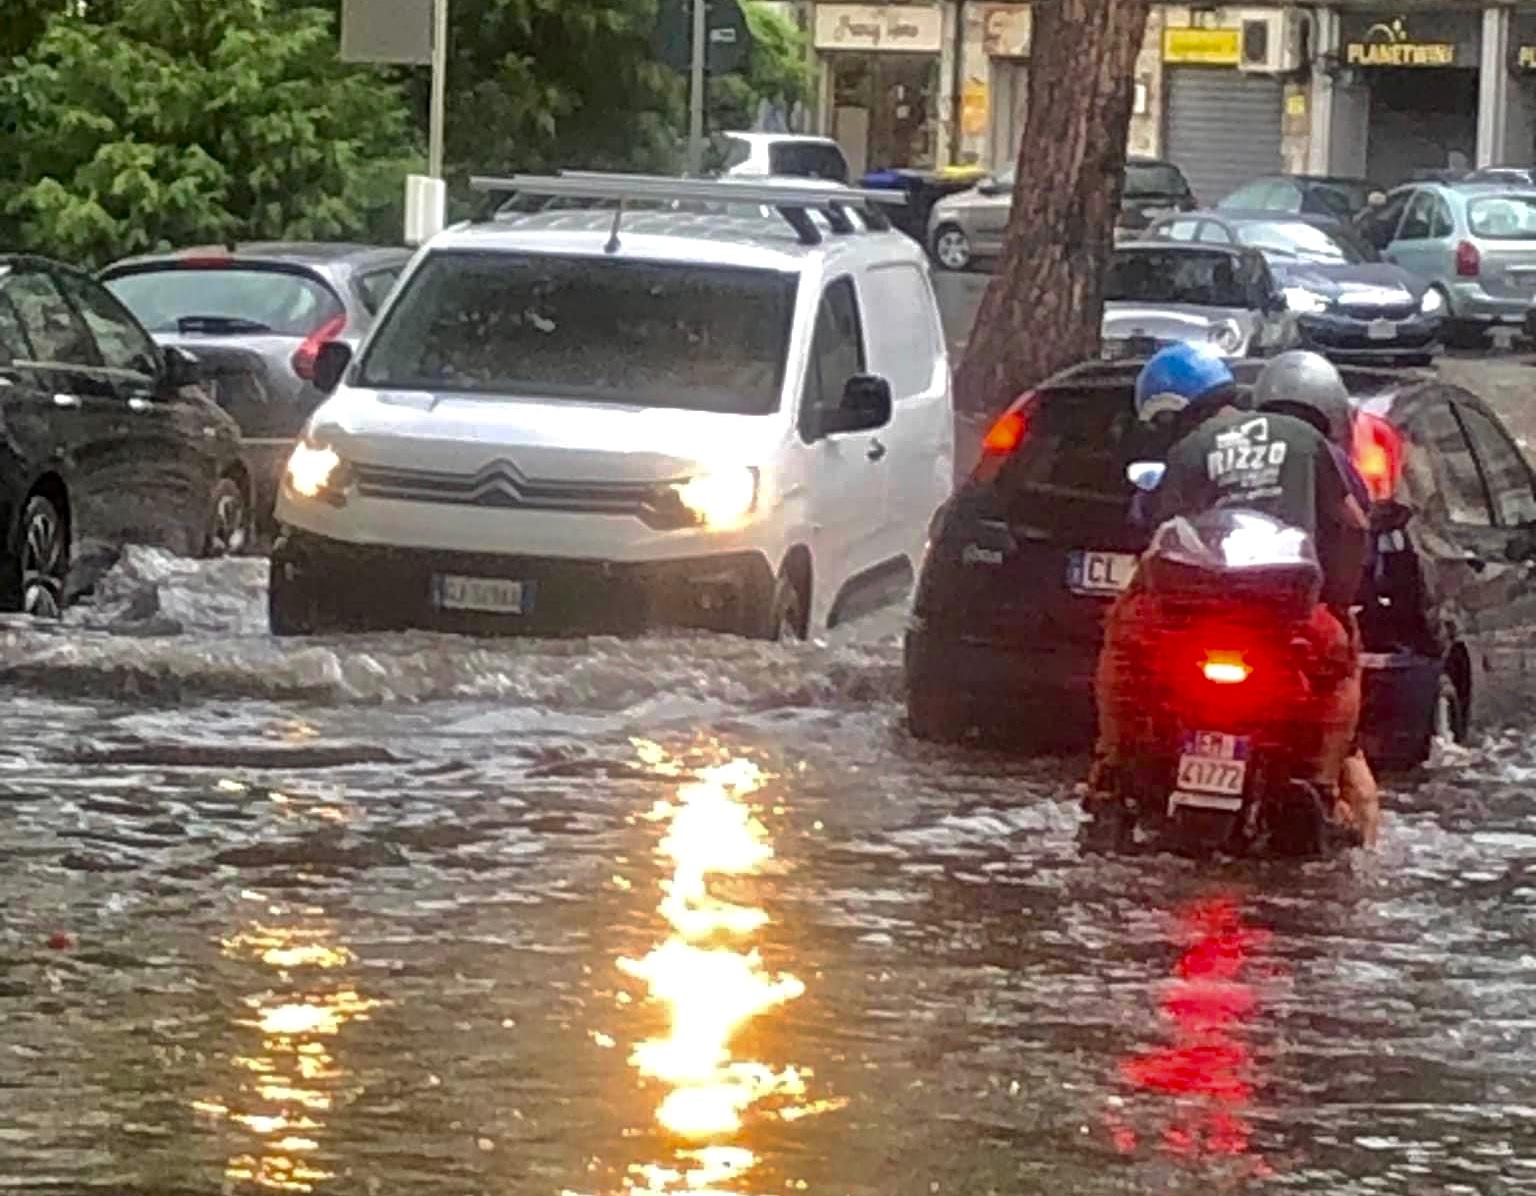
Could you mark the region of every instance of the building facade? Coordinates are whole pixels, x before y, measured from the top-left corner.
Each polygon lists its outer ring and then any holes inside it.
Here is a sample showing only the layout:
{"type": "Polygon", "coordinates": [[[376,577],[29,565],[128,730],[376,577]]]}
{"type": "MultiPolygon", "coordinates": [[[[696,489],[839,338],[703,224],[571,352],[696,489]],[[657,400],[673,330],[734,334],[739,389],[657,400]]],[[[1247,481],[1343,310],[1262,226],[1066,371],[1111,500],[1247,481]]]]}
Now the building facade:
{"type": "MultiPolygon", "coordinates": [[[[1138,62],[1129,149],[1132,154],[1167,157],[1181,165],[1202,201],[1213,202],[1256,175],[1286,171],[1365,176],[1387,187],[1440,168],[1536,164],[1536,0],[1472,3],[1449,0],[1335,0],[1333,4],[1155,5],[1138,62]]],[[[894,0],[885,4],[808,0],[800,8],[820,74],[816,130],[838,139],[858,173],[890,167],[937,168],[964,163],[998,171],[1015,160],[1027,115],[1032,26],[1028,0],[894,0]]]]}

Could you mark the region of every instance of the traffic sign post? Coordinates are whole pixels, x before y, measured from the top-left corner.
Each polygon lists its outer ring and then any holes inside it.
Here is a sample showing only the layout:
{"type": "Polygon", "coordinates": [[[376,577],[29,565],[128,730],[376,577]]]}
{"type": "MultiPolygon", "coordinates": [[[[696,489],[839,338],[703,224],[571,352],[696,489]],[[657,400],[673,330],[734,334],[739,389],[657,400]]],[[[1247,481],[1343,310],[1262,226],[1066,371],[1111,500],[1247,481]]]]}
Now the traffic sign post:
{"type": "Polygon", "coordinates": [[[688,172],[699,173],[703,164],[705,100],[708,76],[733,73],[745,67],[752,43],[751,32],[738,0],[663,0],[658,16],[655,49],[659,60],[672,68],[690,73],[688,172]]]}

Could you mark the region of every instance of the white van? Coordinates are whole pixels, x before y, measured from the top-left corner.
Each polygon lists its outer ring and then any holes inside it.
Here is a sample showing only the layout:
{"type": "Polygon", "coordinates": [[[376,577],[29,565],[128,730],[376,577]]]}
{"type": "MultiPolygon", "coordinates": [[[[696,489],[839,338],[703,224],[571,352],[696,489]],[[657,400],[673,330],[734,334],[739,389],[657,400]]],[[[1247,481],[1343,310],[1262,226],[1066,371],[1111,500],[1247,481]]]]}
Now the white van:
{"type": "Polygon", "coordinates": [[[949,362],[924,253],[875,207],[902,196],[780,180],[758,183],[589,175],[476,181],[484,189],[584,199],[611,205],[506,216],[443,231],[415,256],[358,353],[332,343],[317,364],[318,383],[332,394],[311,417],[280,486],[270,592],[271,627],[276,634],[412,627],[476,633],[619,634],[667,624],[770,638],[810,636],[907,594],[920,563],[930,518],[951,491],[954,448],[949,362]]]}

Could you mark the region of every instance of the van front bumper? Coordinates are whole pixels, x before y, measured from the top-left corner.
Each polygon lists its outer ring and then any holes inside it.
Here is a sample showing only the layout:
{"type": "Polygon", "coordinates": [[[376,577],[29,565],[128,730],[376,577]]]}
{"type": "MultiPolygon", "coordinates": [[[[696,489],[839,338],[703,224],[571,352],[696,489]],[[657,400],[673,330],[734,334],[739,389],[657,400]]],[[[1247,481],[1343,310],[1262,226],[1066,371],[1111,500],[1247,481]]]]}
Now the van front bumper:
{"type": "Polygon", "coordinates": [[[421,629],[463,634],[565,636],[634,634],[662,626],[751,634],[766,623],[776,585],[773,570],[764,555],[750,550],[645,563],[465,552],[354,544],[285,526],[279,533],[271,556],[271,597],[275,626],[279,609],[308,631],[367,631],[421,629]],[[440,579],[446,576],[521,582],[524,610],[516,614],[442,609],[440,579]]]}

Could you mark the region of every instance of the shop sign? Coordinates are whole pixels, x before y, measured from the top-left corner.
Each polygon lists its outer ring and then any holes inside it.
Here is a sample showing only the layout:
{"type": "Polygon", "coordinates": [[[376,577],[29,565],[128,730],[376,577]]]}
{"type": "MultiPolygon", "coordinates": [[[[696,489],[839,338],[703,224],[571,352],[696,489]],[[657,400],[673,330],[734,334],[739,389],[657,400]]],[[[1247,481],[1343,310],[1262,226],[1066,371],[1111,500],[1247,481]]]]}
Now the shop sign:
{"type": "Polygon", "coordinates": [[[989,88],[983,80],[971,79],[966,84],[962,92],[962,131],[968,136],[978,136],[986,131],[990,105],[989,88]]]}
{"type": "Polygon", "coordinates": [[[1163,59],[1165,63],[1236,66],[1241,62],[1241,30],[1234,28],[1170,28],[1163,30],[1163,59]]]}
{"type": "Polygon", "coordinates": [[[1025,4],[994,4],[984,8],[984,47],[987,55],[993,57],[1024,58],[1029,56],[1032,32],[1031,9],[1025,4]]]}
{"type": "Polygon", "coordinates": [[[1347,19],[1344,26],[1343,57],[1345,65],[1359,67],[1453,67],[1465,55],[1475,62],[1478,56],[1476,28],[1458,28],[1459,14],[1430,14],[1415,18],[1412,24],[1404,17],[1387,20],[1371,20],[1367,17],[1347,19]]]}
{"type": "Polygon", "coordinates": [[[943,14],[937,6],[895,5],[818,4],[815,11],[815,48],[824,51],[886,50],[936,53],[941,50],[943,38],[943,14]]]}

